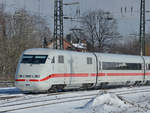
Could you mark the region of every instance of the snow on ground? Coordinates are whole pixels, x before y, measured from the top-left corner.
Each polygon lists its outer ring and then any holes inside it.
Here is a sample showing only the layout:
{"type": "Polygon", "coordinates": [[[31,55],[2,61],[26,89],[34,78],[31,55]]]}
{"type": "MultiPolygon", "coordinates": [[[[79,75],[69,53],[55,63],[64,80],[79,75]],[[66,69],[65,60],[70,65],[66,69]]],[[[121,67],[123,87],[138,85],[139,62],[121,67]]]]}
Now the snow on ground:
{"type": "Polygon", "coordinates": [[[103,94],[99,95],[93,99],[91,99],[88,103],[84,105],[83,110],[84,110],[88,113],[94,113],[92,112],[99,113],[109,113],[113,111],[115,112],[119,112],[124,111],[129,107],[131,106],[130,104],[126,104],[125,102],[118,98],[118,96],[114,94],[106,93],[107,94],[103,94]]]}
{"type": "MultiPolygon", "coordinates": [[[[90,91],[74,92],[70,92],[63,94],[55,96],[48,97],[49,99],[61,97],[77,96],[82,95],[88,94],[97,93],[97,97],[96,95],[94,98],[86,100],[82,100],[73,102],[67,102],[59,104],[49,105],[40,107],[32,108],[21,110],[10,112],[9,113],[51,113],[150,113],[150,92],[145,92],[128,94],[119,96],[120,95],[115,94],[115,90],[116,91],[134,90],[139,88],[119,88],[117,89],[110,89],[110,90],[106,92],[98,91],[99,90],[94,91],[90,91]],[[114,92],[114,93],[110,93],[110,92],[114,92]]],[[[16,89],[14,88],[7,88],[7,91],[10,92],[14,95],[21,95],[21,93],[15,94],[16,89]],[[14,90],[14,94],[13,94],[13,90],[14,90]]],[[[8,92],[7,94],[6,89],[0,89],[0,94],[1,96],[3,91],[4,92],[3,95],[8,95],[8,92]]],[[[150,88],[150,86],[144,86],[143,89],[150,88]]],[[[39,100],[43,98],[36,98],[37,101],[37,99],[39,100]]],[[[34,96],[40,96],[38,95],[31,95],[34,96]]],[[[0,106],[2,104],[1,102],[0,106]]]]}

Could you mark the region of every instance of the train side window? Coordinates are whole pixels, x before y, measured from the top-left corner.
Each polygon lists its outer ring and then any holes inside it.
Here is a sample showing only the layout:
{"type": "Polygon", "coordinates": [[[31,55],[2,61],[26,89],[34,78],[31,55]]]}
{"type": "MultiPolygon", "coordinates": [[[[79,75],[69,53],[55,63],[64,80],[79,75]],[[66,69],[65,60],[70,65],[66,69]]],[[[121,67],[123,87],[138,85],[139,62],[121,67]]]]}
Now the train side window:
{"type": "Polygon", "coordinates": [[[64,56],[60,55],[59,57],[58,55],[58,63],[64,63],[64,56]]]}
{"type": "Polygon", "coordinates": [[[142,65],[139,63],[124,63],[110,62],[103,62],[103,69],[106,70],[141,70],[142,69],[142,65]]]}
{"type": "Polygon", "coordinates": [[[148,70],[150,70],[150,64],[148,64],[148,70]]]}
{"type": "Polygon", "coordinates": [[[99,70],[101,70],[101,62],[99,62],[99,70]]]}
{"type": "Polygon", "coordinates": [[[87,64],[92,64],[92,58],[91,57],[87,57],[87,64]]]}
{"type": "Polygon", "coordinates": [[[128,71],[129,70],[141,70],[142,69],[142,65],[139,63],[126,63],[128,71]]]}
{"type": "Polygon", "coordinates": [[[104,70],[117,70],[117,64],[113,62],[103,62],[102,65],[104,70]]]}
{"type": "Polygon", "coordinates": [[[53,57],[51,63],[55,63],[55,57],[53,57]]]}

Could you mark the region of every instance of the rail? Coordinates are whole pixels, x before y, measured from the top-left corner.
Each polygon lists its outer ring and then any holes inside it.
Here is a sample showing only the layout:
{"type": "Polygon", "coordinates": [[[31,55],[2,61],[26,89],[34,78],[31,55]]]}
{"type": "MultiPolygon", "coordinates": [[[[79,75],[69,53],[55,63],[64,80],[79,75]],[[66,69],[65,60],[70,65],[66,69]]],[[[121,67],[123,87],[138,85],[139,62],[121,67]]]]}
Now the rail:
{"type": "Polygon", "coordinates": [[[0,87],[13,87],[14,86],[14,82],[6,81],[0,81],[0,87]]]}
{"type": "MultiPolygon", "coordinates": [[[[25,109],[38,107],[51,105],[63,103],[70,102],[72,102],[84,100],[89,100],[93,98],[103,92],[113,93],[119,96],[120,98],[121,99],[126,102],[136,106],[137,105],[133,103],[128,101],[129,100],[125,100],[122,96],[128,94],[133,94],[146,92],[150,92],[150,88],[146,87],[148,88],[142,88],[132,89],[128,89],[121,91],[116,91],[104,90],[100,90],[98,94],[98,92],[94,93],[93,92],[90,94],[83,94],[81,93],[80,95],[72,96],[60,97],[63,96],[58,94],[60,93],[57,93],[53,95],[48,95],[44,97],[47,97],[54,96],[54,98],[41,98],[41,100],[33,99],[35,100],[30,99],[32,100],[28,102],[23,102],[23,100],[18,103],[15,104],[13,103],[6,104],[0,105],[0,110],[1,108],[0,113],[2,113],[12,111],[21,110],[25,109]],[[44,101],[44,105],[43,103],[44,101]]],[[[150,109],[150,108],[146,108],[149,109],[150,109]]],[[[62,94],[64,94],[63,92],[62,94]]],[[[142,106],[141,107],[142,109],[142,106]]]]}

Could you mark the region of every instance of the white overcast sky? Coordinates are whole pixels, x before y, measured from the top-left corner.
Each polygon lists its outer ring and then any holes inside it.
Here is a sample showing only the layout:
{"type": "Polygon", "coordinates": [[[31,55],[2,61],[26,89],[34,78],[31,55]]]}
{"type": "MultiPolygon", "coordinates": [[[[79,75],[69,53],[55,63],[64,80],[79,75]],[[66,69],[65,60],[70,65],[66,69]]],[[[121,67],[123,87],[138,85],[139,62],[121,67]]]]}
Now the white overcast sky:
{"type": "MultiPolygon", "coordinates": [[[[75,16],[76,12],[77,11],[75,10],[80,8],[81,12],[81,14],[88,11],[88,10],[103,9],[104,11],[108,11],[112,13],[113,13],[114,17],[118,20],[118,29],[120,33],[124,35],[128,35],[132,33],[138,33],[139,31],[139,17],[140,1],[142,0],[64,0],[64,3],[76,2],[80,2],[80,4],[78,5],[68,6],[64,6],[64,15],[71,16],[75,16]],[[133,12],[131,15],[131,7],[133,7],[133,12]],[[123,11],[122,15],[121,13],[121,6],[123,10],[123,11]],[[125,12],[125,7],[127,10],[126,14],[125,12]]],[[[39,13],[39,1],[40,1],[40,14],[45,18],[46,18],[50,25],[50,27],[52,30],[53,32],[53,16],[54,0],[5,0],[0,0],[0,2],[6,2],[7,10],[8,11],[12,12],[20,8],[27,8],[25,9],[31,12],[29,13],[39,13]]],[[[70,28],[74,26],[73,22],[64,20],[64,29],[66,34],[68,32],[70,28]]],[[[150,0],[146,0],[146,10],[150,10],[150,0]]],[[[150,31],[150,22],[146,22],[146,31],[150,31]]],[[[150,19],[150,13],[148,14],[146,14],[146,19],[150,19]]],[[[76,22],[76,26],[78,25],[76,22]]]]}

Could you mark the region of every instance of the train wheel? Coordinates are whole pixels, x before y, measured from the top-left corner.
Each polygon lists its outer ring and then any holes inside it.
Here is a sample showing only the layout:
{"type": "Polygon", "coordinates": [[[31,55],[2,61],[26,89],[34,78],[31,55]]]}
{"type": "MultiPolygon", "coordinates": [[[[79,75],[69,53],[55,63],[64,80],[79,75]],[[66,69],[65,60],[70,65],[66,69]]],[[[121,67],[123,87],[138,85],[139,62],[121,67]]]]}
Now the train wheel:
{"type": "Polygon", "coordinates": [[[56,93],[57,91],[57,90],[56,86],[52,86],[50,89],[49,88],[47,92],[50,93],[56,93]]]}
{"type": "Polygon", "coordinates": [[[66,85],[53,85],[48,91],[48,93],[57,93],[55,92],[63,91],[63,90],[65,86],[66,85]]]}

